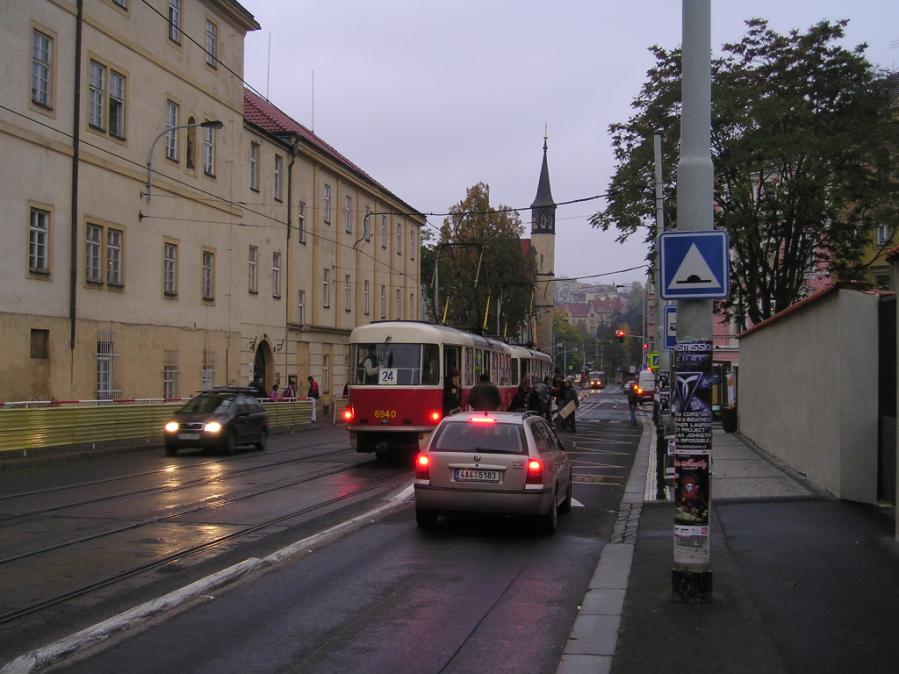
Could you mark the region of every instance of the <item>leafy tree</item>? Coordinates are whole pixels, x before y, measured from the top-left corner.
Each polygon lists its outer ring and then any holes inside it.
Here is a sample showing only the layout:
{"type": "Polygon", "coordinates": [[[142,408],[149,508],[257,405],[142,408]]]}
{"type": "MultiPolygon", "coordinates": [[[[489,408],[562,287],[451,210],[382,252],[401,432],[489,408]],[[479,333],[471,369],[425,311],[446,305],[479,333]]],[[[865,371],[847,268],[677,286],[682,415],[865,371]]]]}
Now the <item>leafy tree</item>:
{"type": "MultiPolygon", "coordinates": [[[[848,51],[838,45],[848,21],[820,22],[803,33],[795,30],[784,36],[769,29],[765,19],[747,20],[747,34],[737,43],[723,45],[721,57],[712,61],[712,150],[715,173],[715,225],[728,231],[732,247],[731,298],[721,304],[726,312],[743,315],[757,323],[802,298],[807,277],[814,271],[833,273],[843,279],[858,279],[864,273],[863,250],[877,224],[896,225],[899,220],[896,174],[897,116],[891,106],[891,77],[873,67],[864,57],[865,44],[848,51]]],[[[679,146],[681,51],[652,46],[656,62],[633,105],[634,117],[610,127],[617,168],[611,180],[607,208],[591,217],[592,224],[605,230],[616,227],[622,241],[644,226],[651,250],[655,236],[653,133],[662,129],[666,223],[677,225],[676,172],[679,146]]]]}
{"type": "Polygon", "coordinates": [[[493,209],[489,202],[489,187],[484,183],[479,183],[467,189],[465,199],[451,207],[442,225],[437,250],[441,305],[438,311],[441,319],[448,302],[447,323],[461,328],[480,330],[487,309],[487,333],[495,333],[499,311],[500,332],[511,335],[529,318],[535,268],[533,260],[522,256],[520,243],[523,227],[518,213],[501,205],[493,209]]]}

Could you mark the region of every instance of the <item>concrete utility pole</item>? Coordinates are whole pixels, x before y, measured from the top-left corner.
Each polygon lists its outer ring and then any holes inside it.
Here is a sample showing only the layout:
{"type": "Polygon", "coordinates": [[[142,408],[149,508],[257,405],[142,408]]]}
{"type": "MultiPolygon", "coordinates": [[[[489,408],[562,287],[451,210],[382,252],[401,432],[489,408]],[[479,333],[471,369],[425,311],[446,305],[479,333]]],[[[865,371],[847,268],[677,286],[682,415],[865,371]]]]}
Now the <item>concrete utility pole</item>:
{"type": "Polygon", "coordinates": [[[664,215],[662,156],[662,141],[661,132],[654,133],[655,192],[656,206],[656,259],[654,279],[656,303],[655,350],[659,352],[659,372],[670,370],[670,361],[668,350],[664,348],[664,307],[667,302],[663,301],[661,295],[661,235],[665,228],[664,215]]]}
{"type": "MultiPolygon", "coordinates": [[[[676,446],[675,464],[678,475],[675,501],[674,553],[672,597],[675,602],[712,602],[712,571],[710,559],[710,532],[711,502],[709,468],[711,457],[711,409],[698,411],[690,403],[703,378],[695,372],[711,368],[712,301],[708,299],[685,299],[677,302],[677,346],[674,379],[681,402],[676,420],[676,446]],[[705,452],[695,445],[708,445],[705,452]],[[685,448],[689,443],[694,448],[688,453],[685,448]]],[[[677,202],[678,206],[678,232],[713,230],[713,168],[710,145],[711,111],[711,57],[710,0],[682,0],[682,97],[681,148],[678,166],[677,202]]]]}

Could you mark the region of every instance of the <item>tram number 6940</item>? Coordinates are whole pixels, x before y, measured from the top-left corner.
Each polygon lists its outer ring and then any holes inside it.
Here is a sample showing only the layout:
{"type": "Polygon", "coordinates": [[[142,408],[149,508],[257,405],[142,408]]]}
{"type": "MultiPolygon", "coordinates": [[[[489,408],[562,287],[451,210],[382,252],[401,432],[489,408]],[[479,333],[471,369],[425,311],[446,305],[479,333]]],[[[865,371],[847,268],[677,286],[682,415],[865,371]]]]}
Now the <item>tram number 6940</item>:
{"type": "Polygon", "coordinates": [[[392,419],[396,418],[397,414],[396,410],[374,410],[374,417],[378,419],[386,419],[384,418],[392,419]]]}

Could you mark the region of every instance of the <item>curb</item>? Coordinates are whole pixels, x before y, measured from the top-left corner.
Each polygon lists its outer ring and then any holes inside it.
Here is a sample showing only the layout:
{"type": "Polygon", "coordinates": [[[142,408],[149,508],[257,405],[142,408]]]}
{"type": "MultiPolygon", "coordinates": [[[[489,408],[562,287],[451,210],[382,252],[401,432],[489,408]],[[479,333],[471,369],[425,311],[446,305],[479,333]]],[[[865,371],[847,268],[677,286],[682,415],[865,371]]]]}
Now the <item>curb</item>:
{"type": "Polygon", "coordinates": [[[644,418],[642,434],[621,502],[617,521],[610,540],[603,548],[600,558],[583,599],[557,669],[557,674],[607,674],[611,670],[633,557],[637,530],[645,495],[650,451],[654,446],[654,425],[644,418]]]}

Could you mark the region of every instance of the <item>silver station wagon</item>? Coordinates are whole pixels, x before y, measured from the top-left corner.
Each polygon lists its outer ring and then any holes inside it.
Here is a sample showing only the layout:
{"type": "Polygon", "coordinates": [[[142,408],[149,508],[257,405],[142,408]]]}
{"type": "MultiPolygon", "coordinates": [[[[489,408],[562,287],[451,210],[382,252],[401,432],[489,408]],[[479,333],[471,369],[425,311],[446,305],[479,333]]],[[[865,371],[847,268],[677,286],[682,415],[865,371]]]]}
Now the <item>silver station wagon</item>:
{"type": "Polygon", "coordinates": [[[417,524],[425,528],[432,526],[439,515],[466,512],[538,516],[542,531],[551,534],[556,531],[558,512],[570,511],[572,495],[572,470],[568,455],[559,439],[544,418],[532,412],[496,412],[470,411],[445,417],[435,430],[427,448],[417,456],[414,488],[417,524]]]}

